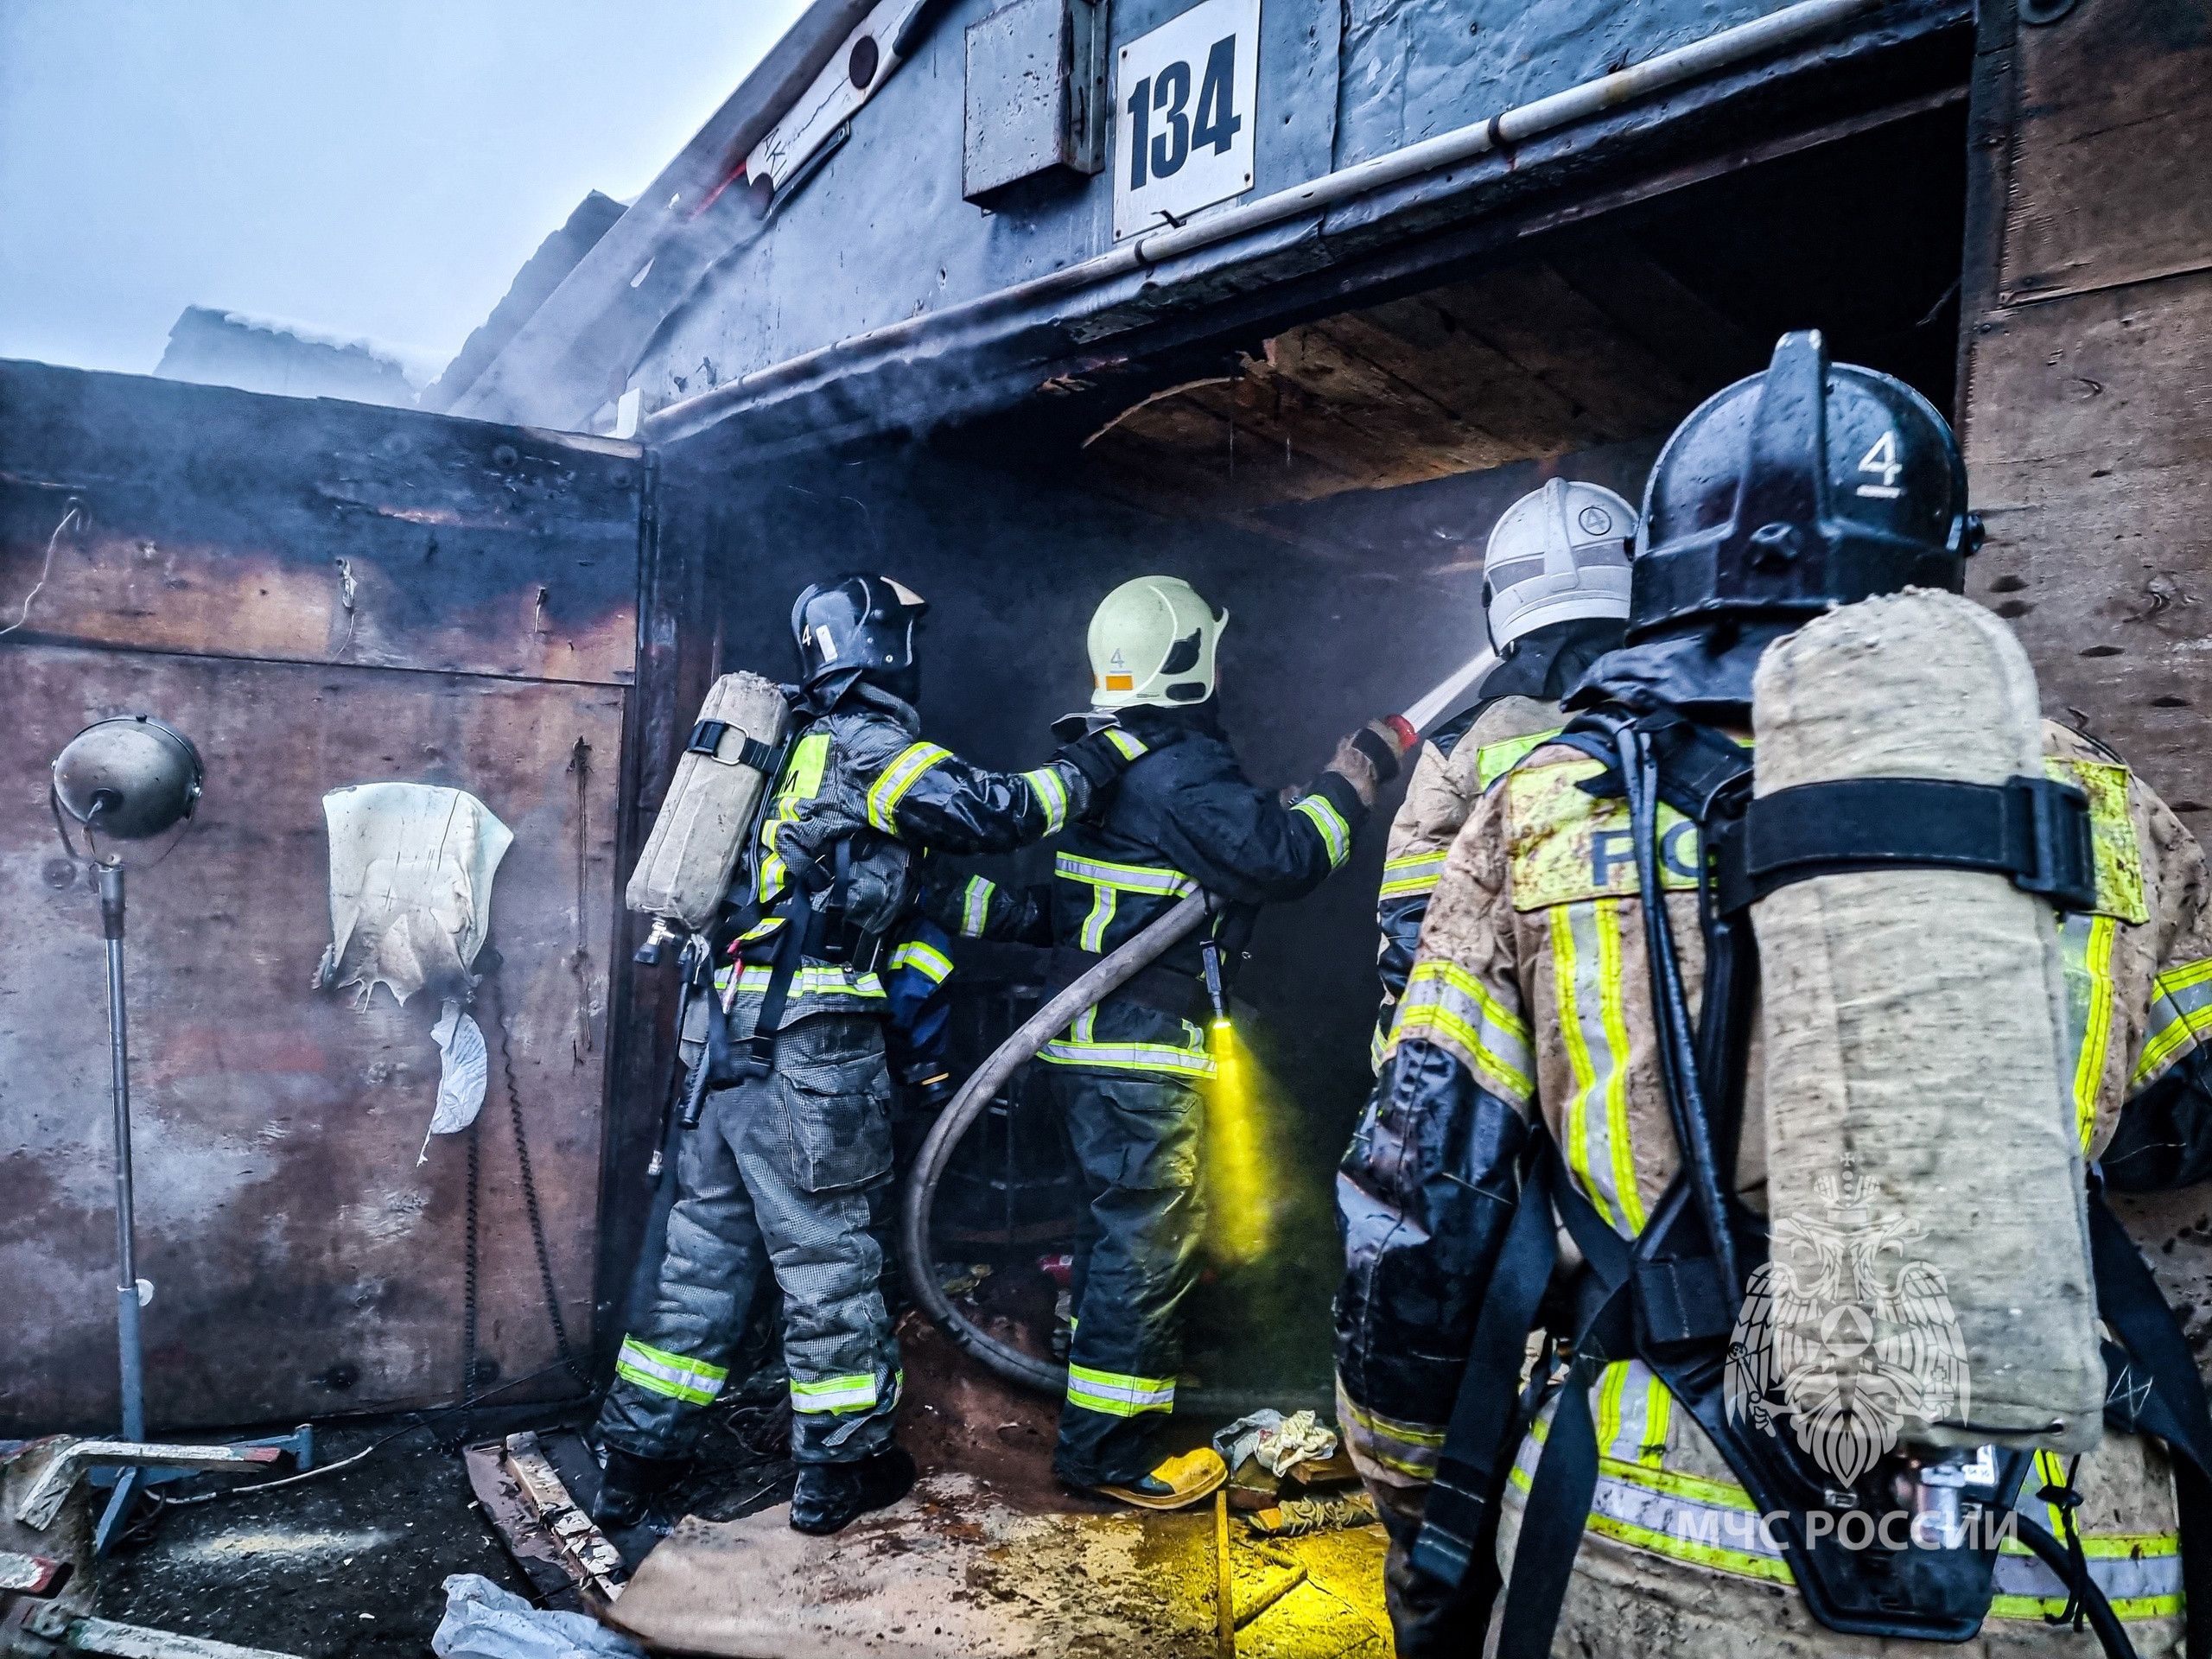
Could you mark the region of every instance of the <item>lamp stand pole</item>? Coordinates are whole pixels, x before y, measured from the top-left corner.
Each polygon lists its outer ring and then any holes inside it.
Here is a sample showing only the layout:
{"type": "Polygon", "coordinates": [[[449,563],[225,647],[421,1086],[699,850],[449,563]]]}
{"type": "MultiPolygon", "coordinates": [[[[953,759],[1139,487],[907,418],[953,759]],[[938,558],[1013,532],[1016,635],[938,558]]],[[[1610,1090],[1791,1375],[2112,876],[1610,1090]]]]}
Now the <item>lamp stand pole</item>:
{"type": "MultiPolygon", "coordinates": [[[[143,1366],[140,1323],[141,1300],[136,1268],[128,1061],[128,1039],[124,968],[125,871],[119,861],[99,866],[99,897],[105,949],[114,1133],[116,1215],[118,1256],[118,1318],[123,1439],[134,1442],[144,1441],[143,1366]]],[[[140,1489],[143,1469],[134,1466],[118,1470],[113,1492],[96,1531],[95,1551],[105,1554],[140,1489]]]]}

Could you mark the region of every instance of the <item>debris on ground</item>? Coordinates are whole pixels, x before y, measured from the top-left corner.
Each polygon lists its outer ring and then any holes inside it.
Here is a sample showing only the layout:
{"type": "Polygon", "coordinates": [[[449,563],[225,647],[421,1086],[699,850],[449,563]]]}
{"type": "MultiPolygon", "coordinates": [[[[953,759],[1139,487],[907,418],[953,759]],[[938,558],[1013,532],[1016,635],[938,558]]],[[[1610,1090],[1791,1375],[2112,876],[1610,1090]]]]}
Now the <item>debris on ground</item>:
{"type": "Polygon", "coordinates": [[[1304,1408],[1287,1417],[1278,1410],[1261,1409],[1241,1418],[1214,1436],[1213,1446],[1232,1469],[1247,1459],[1255,1459],[1268,1473],[1279,1477],[1287,1474],[1295,1465],[1332,1459],[1338,1450],[1336,1433],[1320,1424],[1313,1410],[1304,1408]]]}
{"type": "Polygon", "coordinates": [[[1363,1491],[1321,1497],[1286,1498],[1277,1506],[1252,1513],[1249,1522],[1255,1532],[1273,1537],[1292,1537],[1373,1523],[1379,1518],[1371,1496],[1363,1491]]]}
{"type": "Polygon", "coordinates": [[[643,1659],[644,1649],[585,1614],[543,1609],[475,1573],[459,1573],[445,1579],[446,1611],[430,1641],[436,1659],[643,1659]]]}

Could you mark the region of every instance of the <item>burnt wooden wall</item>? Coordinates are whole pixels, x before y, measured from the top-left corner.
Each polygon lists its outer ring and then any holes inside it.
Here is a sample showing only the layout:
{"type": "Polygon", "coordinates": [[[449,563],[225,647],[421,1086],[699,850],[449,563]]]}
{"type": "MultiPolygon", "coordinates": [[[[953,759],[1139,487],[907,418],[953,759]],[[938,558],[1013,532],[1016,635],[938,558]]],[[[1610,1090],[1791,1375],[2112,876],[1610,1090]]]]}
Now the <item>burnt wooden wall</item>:
{"type": "MultiPolygon", "coordinates": [[[[63,855],[48,806],[48,760],[85,723],[115,712],[155,712],[196,739],[209,771],[198,823],[162,862],[132,874],[129,945],[141,1271],[157,1288],[146,1316],[149,1422],[156,1431],[450,1401],[461,1381],[467,1136],[440,1137],[416,1165],[437,1083],[432,1007],[309,989],[329,929],[323,792],[346,783],[407,779],[474,792],[516,833],[494,887],[488,974],[475,1011],[493,1048],[492,1089],[481,1117],[480,1374],[488,1384],[545,1366],[554,1349],[521,1194],[499,1054],[504,1021],[563,1318],[581,1352],[592,1344],[606,1104],[637,1082],[608,1068],[623,1019],[652,1016],[623,982],[617,906],[645,779],[625,729],[652,722],[667,677],[639,700],[640,551],[653,551],[650,461],[637,446],[348,404],[14,364],[0,369],[0,628],[15,621],[52,548],[52,569],[0,656],[0,1431],[100,1426],[116,1414],[111,1200],[101,949],[88,871],[63,855]],[[54,535],[74,500],[87,520],[54,535]]],[[[647,658],[669,658],[679,604],[652,568],[647,658]]],[[[540,1397],[573,1387],[556,1374],[506,1397],[540,1397]]]]}
{"type": "MultiPolygon", "coordinates": [[[[1969,588],[2013,622],[2034,658],[2048,713],[2092,731],[2129,759],[2203,840],[2212,822],[2212,7],[2203,0],[2082,0],[2053,23],[2030,25],[2002,0],[1984,8],[1971,114],[1972,181],[1960,403],[1974,498],[1989,525],[1988,546],[1970,569],[1969,588]]],[[[2131,1205],[2128,1217],[2165,1282],[2202,1360],[2212,1353],[2212,1188],[2131,1205]]]]}

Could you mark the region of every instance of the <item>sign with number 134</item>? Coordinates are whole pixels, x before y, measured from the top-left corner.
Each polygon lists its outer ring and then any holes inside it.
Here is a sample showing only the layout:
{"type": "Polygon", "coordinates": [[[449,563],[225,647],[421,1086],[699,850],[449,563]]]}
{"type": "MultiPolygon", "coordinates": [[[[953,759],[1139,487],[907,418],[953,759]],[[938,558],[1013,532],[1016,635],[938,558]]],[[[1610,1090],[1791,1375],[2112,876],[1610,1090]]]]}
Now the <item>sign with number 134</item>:
{"type": "Polygon", "coordinates": [[[1249,191],[1253,186],[1260,0],[1203,0],[1201,3],[1119,49],[1116,55],[1115,234],[1116,239],[1179,223],[1193,212],[1249,191]]]}

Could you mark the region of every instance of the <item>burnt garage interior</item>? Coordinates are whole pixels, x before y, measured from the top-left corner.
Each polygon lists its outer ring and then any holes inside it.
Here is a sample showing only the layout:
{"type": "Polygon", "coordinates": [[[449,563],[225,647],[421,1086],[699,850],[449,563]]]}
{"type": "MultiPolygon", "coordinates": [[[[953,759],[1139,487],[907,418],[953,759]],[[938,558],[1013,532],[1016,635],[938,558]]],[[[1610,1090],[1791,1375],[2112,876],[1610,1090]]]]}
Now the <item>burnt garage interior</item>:
{"type": "MultiPolygon", "coordinates": [[[[715,649],[723,665],[779,660],[797,548],[812,569],[883,567],[929,598],[925,728],[984,765],[1033,765],[1052,718],[1085,702],[1084,625],[1112,585],[1152,570],[1183,575],[1232,617],[1221,647],[1223,721],[1251,778],[1267,786],[1304,782],[1359,720],[1410,703],[1480,648],[1483,544],[1503,508],[1552,474],[1601,482],[1636,502],[1665,434],[1706,396],[1764,365],[1781,332],[1817,325],[1837,357],[1894,372],[1951,412],[1965,194],[1962,97],[1543,235],[1512,251],[1361,295],[1359,305],[1180,348],[1150,372],[1170,379],[1132,399],[1124,387],[1038,397],[1009,419],[804,463],[715,456],[712,435],[667,452],[665,488],[696,500],[726,594],[715,649]]],[[[1273,1243],[1257,1260],[1211,1266],[1190,1319],[1185,1387],[1192,1413],[1228,1417],[1263,1404],[1330,1405],[1328,1303],[1338,1267],[1330,1180],[1369,1087],[1368,1040],[1376,1001],[1372,906],[1397,790],[1387,792],[1345,871],[1303,902],[1263,912],[1238,989],[1241,1018],[1268,1079],[1273,1243]]],[[[995,1252],[991,1294],[1038,1319],[1051,1294],[1033,1259],[1071,1240],[1065,1157],[1049,1123],[1014,1130],[1019,1205],[1008,1208],[1006,1124],[995,1116],[973,1129],[939,1207],[944,1256],[989,1260],[1010,1217],[1020,1241],[995,1252]]],[[[958,983],[978,1005],[957,1027],[968,1046],[1028,1012],[1021,950],[962,944],[958,983]]],[[[972,866],[1001,882],[1046,880],[1050,848],[972,866]]]]}
{"type": "MultiPolygon", "coordinates": [[[[492,936],[515,1006],[538,1024],[518,1071],[532,1141],[557,1301],[575,1349],[612,1353],[652,1212],[648,1166],[664,1133],[669,972],[626,964],[643,925],[619,911],[621,884],[709,677],[742,667],[787,673],[789,601],[804,582],[849,567],[889,571],[930,599],[923,710],[926,734],[988,766],[1035,765],[1054,717],[1085,702],[1084,623],[1108,588],[1148,570],[1183,574],[1233,619],[1222,646],[1222,721],[1255,782],[1303,783],[1359,721],[1408,705],[1479,646],[1483,543],[1503,506],[1553,474],[1602,482],[1636,501],[1664,435],[1704,397],[1761,365],[1783,330],[1818,326],[1836,358],[1890,371],[1953,411],[1967,192],[1964,41],[1953,35],[1936,90],[1881,110],[1526,212],[1509,232],[1255,294],[1172,325],[1090,372],[1053,376],[1010,413],[836,447],[733,423],[652,452],[580,438],[556,461],[571,481],[499,510],[538,514],[541,543],[586,511],[595,545],[636,540],[638,650],[576,666],[622,610],[611,594],[575,603],[465,503],[414,518],[372,504],[409,449],[361,428],[336,485],[320,440],[283,462],[322,474],[261,593],[315,594],[311,661],[348,664],[343,714],[308,714],[343,677],[213,674],[207,659],[257,651],[217,603],[163,635],[159,603],[191,601],[190,575],[147,601],[162,508],[109,510],[105,625],[28,626],[1,645],[45,676],[10,774],[9,883],[47,883],[34,917],[0,923],[22,963],[30,927],[79,938],[64,965],[96,1012],[98,971],[86,888],[46,877],[45,760],[80,720],[154,701],[212,733],[209,820],[149,889],[133,1018],[157,1056],[181,1003],[218,1022],[264,1076],[318,1067],[283,1054],[287,1015],[321,938],[321,791],[372,773],[470,786],[506,774],[524,856],[492,936]],[[319,540],[319,526],[397,514],[420,574],[486,540],[477,574],[408,624],[522,627],[543,646],[525,662],[385,647],[376,612],[418,578],[319,540]],[[255,881],[275,852],[283,902],[203,925],[192,906],[255,881]],[[252,748],[280,728],[318,758],[265,788],[252,748]],[[228,1004],[214,988],[240,973],[238,950],[259,976],[228,1004]],[[421,729],[408,692],[429,691],[438,716],[421,729]],[[247,940],[257,925],[299,949],[247,940]]],[[[216,1250],[184,1225],[148,1222],[156,1280],[199,1285],[197,1310],[243,1300],[267,1338],[268,1386],[240,1399],[179,1330],[149,1382],[155,1430],[451,1407],[468,1387],[534,1422],[579,1415],[547,1317],[497,1062],[480,1133],[485,1235],[473,1358],[463,1351],[467,1177],[457,1155],[410,1177],[421,1111],[329,1149],[371,1067],[425,1096],[428,1014],[377,1004],[372,1035],[340,1037],[327,1007],[302,1040],[356,1044],[289,1132],[327,1135],[308,1195],[337,1224],[317,1249],[216,1250]],[[359,1262],[397,1238],[416,1262],[372,1279],[359,1262]]],[[[1255,1407],[1330,1408],[1328,1301],[1338,1269],[1330,1177],[1368,1090],[1376,887],[1392,790],[1342,874],[1306,901],[1263,914],[1237,992],[1240,1023],[1265,1073],[1271,1243],[1255,1259],[1210,1266],[1187,1321],[1189,1440],[1255,1407]]],[[[977,1316],[1041,1345],[1053,1288],[1036,1263],[1073,1236],[1058,1132],[1019,1092],[963,1147],[939,1205],[939,1262],[992,1268],[969,1293],[977,1316]]],[[[313,1652],[402,1651],[435,1621],[436,1570],[397,1570],[373,1592],[317,1556],[283,1588],[292,1639],[313,1652]],[[330,1635],[366,1605],[382,1622],[330,1635]]],[[[74,397],[36,372],[10,401],[4,495],[10,566],[35,570],[67,500],[130,498],[73,468],[65,420],[32,441],[19,426],[74,397]]],[[[59,1346],[33,1362],[80,1380],[0,1385],[0,1432],[99,1428],[113,1414],[105,1294],[51,1319],[59,1346]]],[[[294,1522],[358,1532],[370,1506],[416,1505],[426,1534],[458,1540],[478,1525],[460,1506],[421,1496],[460,1423],[442,1416],[392,1471],[302,1489],[294,1522]]],[[[961,946],[954,1030],[968,1066],[1034,1001],[1034,969],[1018,950],[961,946]]],[[[60,1195],[26,1141],[10,1151],[16,1215],[66,1218],[47,1261],[102,1286],[113,1240],[99,1197],[60,1195]]],[[[110,1598],[123,1617],[184,1618],[155,1573],[165,1538],[213,1552],[230,1505],[170,1516],[124,1551],[110,1598]]],[[[776,1501],[776,1458],[735,1433],[703,1511],[728,1515],[776,1501]]],[[[467,465],[526,471],[547,437],[379,413],[396,432],[451,427],[467,465]]],[[[271,431],[308,405],[198,389],[147,416],[147,444],[171,447],[194,398],[271,431]]],[[[241,1642],[277,1638],[257,1608],[225,1607],[218,1554],[207,1554],[188,1629],[241,1642]]],[[[1052,1403],[989,1397],[1030,1424],[983,1451],[1046,1490],[1052,1403]]],[[[48,1069],[93,1115],[104,1073],[83,1027],[48,1069]]],[[[246,514],[194,530],[218,554],[271,540],[246,514]]],[[[1045,880],[1050,849],[966,866],[1005,881],[1045,880]]],[[[155,1093],[149,1113],[220,1112],[181,1088],[155,1093]]],[[[180,470],[211,501],[226,487],[201,461],[180,470]]],[[[442,1570],[494,1570],[474,1539],[442,1570]]],[[[955,1461],[982,1445],[948,1433],[928,1443],[955,1461]]],[[[109,467],[127,473],[128,432],[107,434],[109,467]]]]}

